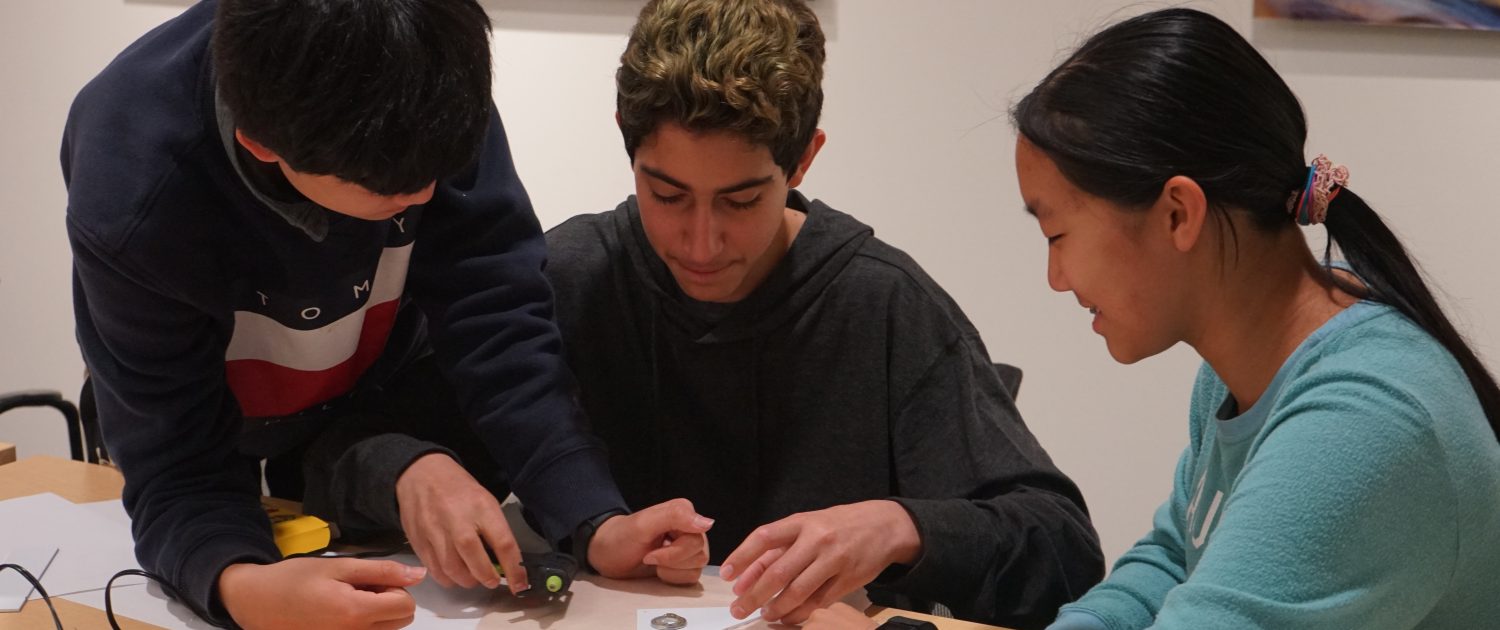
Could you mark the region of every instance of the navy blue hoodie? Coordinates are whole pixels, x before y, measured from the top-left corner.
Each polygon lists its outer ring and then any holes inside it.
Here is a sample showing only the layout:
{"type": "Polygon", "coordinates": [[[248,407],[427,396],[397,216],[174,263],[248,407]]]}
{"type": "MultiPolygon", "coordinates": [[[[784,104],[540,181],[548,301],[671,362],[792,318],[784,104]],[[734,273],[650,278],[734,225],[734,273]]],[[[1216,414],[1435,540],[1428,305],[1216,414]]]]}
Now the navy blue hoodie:
{"type": "Polygon", "coordinates": [[[466,414],[549,539],[561,539],[590,517],[624,507],[599,443],[585,433],[552,314],[552,293],[541,271],[546,250],[536,218],[512,164],[502,126],[494,110],[481,153],[466,173],[439,181],[432,200],[385,221],[366,221],[313,207],[299,215],[272,206],[238,174],[217,113],[209,44],[216,2],[205,1],[141,37],[80,92],[69,115],[60,157],[68,191],[67,227],[74,256],[74,290],[78,340],[92,377],[104,441],[126,478],[124,496],[142,566],[164,577],[216,623],[228,622],[214,591],[219,572],[233,562],[269,563],[280,559],[260,504],[258,458],[245,452],[239,434],[247,418],[282,417],[335,402],[357,386],[379,380],[421,354],[434,351],[466,414]]]}

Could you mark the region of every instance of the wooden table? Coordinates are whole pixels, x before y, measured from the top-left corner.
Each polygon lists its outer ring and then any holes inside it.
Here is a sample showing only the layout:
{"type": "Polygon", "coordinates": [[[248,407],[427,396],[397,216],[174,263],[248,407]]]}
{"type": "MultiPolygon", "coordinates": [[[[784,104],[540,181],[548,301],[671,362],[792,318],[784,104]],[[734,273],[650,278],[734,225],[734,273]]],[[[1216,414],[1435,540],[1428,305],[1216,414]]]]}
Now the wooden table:
{"type": "MultiPolygon", "coordinates": [[[[0,500],[51,492],[76,503],[92,502],[119,498],[123,488],[123,479],[119,472],[111,468],[47,456],[32,456],[10,464],[0,465],[0,500]]],[[[53,630],[54,626],[47,608],[41,602],[34,600],[26,605],[20,613],[0,613],[0,630],[53,630]]],[[[53,599],[65,628],[109,628],[103,611],[61,599],[53,599]]],[[[896,615],[931,621],[943,630],[1003,630],[996,627],[893,609],[878,608],[871,608],[870,617],[881,621],[896,615]]],[[[117,615],[122,630],[160,630],[155,626],[117,615]]]]}
{"type": "MultiPolygon", "coordinates": [[[[47,456],[34,456],[0,466],[0,500],[51,492],[76,503],[92,502],[119,498],[123,488],[123,477],[115,469],[47,456]]],[[[36,599],[27,603],[19,613],[0,613],[0,630],[53,630],[55,626],[46,605],[36,599]]],[[[65,628],[109,628],[104,611],[55,597],[53,603],[65,628]]],[[[157,627],[118,615],[116,619],[122,630],[150,630],[157,627]]]]}

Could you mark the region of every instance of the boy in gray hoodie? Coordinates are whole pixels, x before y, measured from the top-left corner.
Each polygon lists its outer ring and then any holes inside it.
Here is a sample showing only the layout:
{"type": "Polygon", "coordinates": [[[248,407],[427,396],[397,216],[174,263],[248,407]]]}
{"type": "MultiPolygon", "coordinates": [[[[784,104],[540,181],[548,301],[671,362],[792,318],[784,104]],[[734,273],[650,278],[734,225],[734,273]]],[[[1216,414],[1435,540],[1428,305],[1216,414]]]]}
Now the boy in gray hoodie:
{"type": "Polygon", "coordinates": [[[682,495],[717,523],[709,533],[711,558],[740,595],[731,610],[739,619],[760,608],[765,619],[794,622],[866,585],[874,602],[917,608],[943,603],[961,617],[1016,627],[1039,627],[1103,576],[1102,556],[1081,495],[1027,430],[975,329],[952,299],[906,254],[875,238],[868,225],[796,191],[827,137],[819,128],[824,40],[817,18],[800,0],[655,0],[643,8],[617,72],[618,120],[635,176],[636,193],[611,212],[576,217],[548,232],[549,265],[566,355],[594,430],[610,447],[611,468],[629,505],[644,506],[682,495]]]}

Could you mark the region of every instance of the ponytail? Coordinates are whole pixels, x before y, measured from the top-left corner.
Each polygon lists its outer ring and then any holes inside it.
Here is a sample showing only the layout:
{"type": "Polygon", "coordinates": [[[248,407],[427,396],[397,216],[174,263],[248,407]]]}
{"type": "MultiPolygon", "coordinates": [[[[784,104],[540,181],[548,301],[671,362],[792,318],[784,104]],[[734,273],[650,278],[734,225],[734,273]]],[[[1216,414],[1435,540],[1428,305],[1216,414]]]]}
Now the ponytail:
{"type": "MultiPolygon", "coordinates": [[[[1343,189],[1330,201],[1325,226],[1328,231],[1330,251],[1335,244],[1365,286],[1359,287],[1334,275],[1334,283],[1347,292],[1392,306],[1436,339],[1458,362],[1471,384],[1494,433],[1500,440],[1500,385],[1444,313],[1424,281],[1417,266],[1398,239],[1363,199],[1348,189],[1343,189]]],[[[1325,265],[1329,262],[1325,252],[1325,265]]]]}

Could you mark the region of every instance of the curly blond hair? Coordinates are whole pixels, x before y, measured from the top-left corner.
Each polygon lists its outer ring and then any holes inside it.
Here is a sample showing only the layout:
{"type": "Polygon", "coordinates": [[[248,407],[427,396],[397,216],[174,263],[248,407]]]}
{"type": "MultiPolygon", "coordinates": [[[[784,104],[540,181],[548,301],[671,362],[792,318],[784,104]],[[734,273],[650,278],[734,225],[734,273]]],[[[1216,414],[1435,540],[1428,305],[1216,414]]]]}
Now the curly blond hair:
{"type": "Polygon", "coordinates": [[[672,122],[694,131],[724,130],[742,134],[752,142],[768,147],[776,164],[790,176],[816,131],[821,109],[825,38],[816,15],[800,0],[650,0],[641,11],[617,70],[617,106],[626,150],[632,161],[641,142],[663,122],[672,122]]]}

